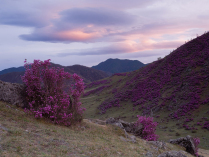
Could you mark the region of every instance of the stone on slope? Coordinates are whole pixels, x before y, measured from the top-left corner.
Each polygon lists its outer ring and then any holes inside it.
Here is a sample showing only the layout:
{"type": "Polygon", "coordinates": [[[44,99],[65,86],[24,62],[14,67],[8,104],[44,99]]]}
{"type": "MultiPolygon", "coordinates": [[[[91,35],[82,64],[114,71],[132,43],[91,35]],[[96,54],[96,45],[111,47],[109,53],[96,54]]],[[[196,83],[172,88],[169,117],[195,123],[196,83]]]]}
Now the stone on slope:
{"type": "Polygon", "coordinates": [[[168,141],[173,144],[177,144],[183,147],[185,147],[187,152],[193,155],[195,155],[195,151],[196,149],[193,138],[189,135],[185,136],[187,137],[183,137],[176,139],[172,139],[168,141]]]}
{"type": "Polygon", "coordinates": [[[163,140],[162,142],[160,141],[148,141],[146,142],[155,146],[159,149],[164,149],[165,151],[166,147],[166,144],[163,140]]]}
{"type": "Polygon", "coordinates": [[[22,108],[27,105],[27,101],[25,95],[26,97],[26,87],[23,85],[15,83],[4,82],[0,80],[0,101],[3,101],[11,104],[14,105],[22,107],[22,108]]]}
{"type": "Polygon", "coordinates": [[[106,121],[106,124],[109,124],[117,126],[124,130],[126,137],[127,138],[131,139],[131,141],[135,143],[136,142],[136,138],[134,137],[136,136],[141,137],[140,136],[142,133],[143,126],[140,123],[136,128],[135,125],[136,122],[133,122],[131,123],[123,121],[123,120],[110,117],[110,119],[109,117],[106,121]],[[129,136],[128,133],[134,134],[135,136],[134,136],[129,136]]]}

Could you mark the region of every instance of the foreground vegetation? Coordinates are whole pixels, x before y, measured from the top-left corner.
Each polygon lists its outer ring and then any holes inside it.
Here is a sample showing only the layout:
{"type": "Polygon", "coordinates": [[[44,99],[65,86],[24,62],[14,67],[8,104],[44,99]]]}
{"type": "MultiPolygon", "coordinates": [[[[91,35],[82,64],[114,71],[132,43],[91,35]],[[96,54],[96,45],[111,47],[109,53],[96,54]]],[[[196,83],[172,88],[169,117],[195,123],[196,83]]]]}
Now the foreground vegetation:
{"type": "MultiPolygon", "coordinates": [[[[23,109],[15,107],[10,104],[0,101],[0,156],[10,157],[12,156],[16,157],[43,156],[70,156],[74,157],[89,156],[95,157],[110,156],[122,156],[129,157],[145,156],[146,152],[151,152],[157,155],[165,151],[176,150],[184,150],[184,148],[167,143],[166,144],[166,150],[161,149],[155,150],[152,145],[145,141],[139,138],[136,139],[137,143],[127,142],[122,141],[120,136],[125,137],[124,132],[120,129],[114,126],[110,125],[100,125],[92,123],[85,119],[79,124],[70,127],[55,125],[51,123],[45,119],[35,119],[34,116],[26,114],[23,109]]],[[[186,153],[186,154],[189,157],[193,156],[187,153],[186,153]]]]}

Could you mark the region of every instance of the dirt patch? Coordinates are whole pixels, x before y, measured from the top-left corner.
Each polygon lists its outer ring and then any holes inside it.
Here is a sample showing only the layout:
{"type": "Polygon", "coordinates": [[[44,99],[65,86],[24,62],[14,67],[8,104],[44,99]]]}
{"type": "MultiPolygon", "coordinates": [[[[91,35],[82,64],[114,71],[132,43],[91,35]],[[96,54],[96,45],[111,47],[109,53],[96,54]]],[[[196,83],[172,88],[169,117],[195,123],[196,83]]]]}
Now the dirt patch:
{"type": "Polygon", "coordinates": [[[198,154],[201,155],[203,155],[205,157],[209,157],[209,150],[207,150],[199,148],[198,150],[198,154]]]}

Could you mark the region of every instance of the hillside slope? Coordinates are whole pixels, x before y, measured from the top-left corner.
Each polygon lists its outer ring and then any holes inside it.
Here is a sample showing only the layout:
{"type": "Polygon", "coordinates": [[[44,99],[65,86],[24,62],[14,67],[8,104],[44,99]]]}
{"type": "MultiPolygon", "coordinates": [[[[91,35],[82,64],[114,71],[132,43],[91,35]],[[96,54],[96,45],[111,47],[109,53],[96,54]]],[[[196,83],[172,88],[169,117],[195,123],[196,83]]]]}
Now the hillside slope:
{"type": "Polygon", "coordinates": [[[159,126],[157,132],[166,138],[168,138],[164,135],[167,131],[169,136],[187,135],[189,133],[201,138],[202,142],[200,143],[202,147],[209,149],[209,72],[209,31],[201,36],[198,37],[181,46],[164,58],[154,62],[133,72],[117,74],[105,79],[88,84],[82,99],[83,105],[90,110],[86,111],[86,116],[90,118],[95,118],[104,119],[110,116],[119,117],[127,121],[133,121],[137,120],[136,115],[140,115],[153,116],[155,121],[159,122],[159,126]]]}
{"type": "MultiPolygon", "coordinates": [[[[146,141],[140,138],[136,137],[136,143],[131,142],[126,140],[124,131],[115,126],[109,125],[101,125],[93,123],[87,119],[85,119],[79,124],[75,126],[66,127],[66,126],[55,125],[51,123],[45,119],[35,119],[33,115],[28,115],[22,111],[24,110],[10,104],[0,101],[0,156],[7,156],[11,157],[16,156],[46,156],[77,157],[85,156],[92,157],[104,157],[108,156],[121,157],[119,156],[130,157],[138,156],[142,157],[152,153],[153,157],[157,157],[161,153],[172,150],[179,151],[184,154],[188,157],[194,157],[185,151],[185,148],[165,142],[165,144],[162,148],[151,141],[146,141]]],[[[204,155],[208,152],[200,148],[199,154],[204,155]]]]}
{"type": "Polygon", "coordinates": [[[99,70],[100,70],[111,73],[111,74],[124,72],[128,72],[132,71],[137,70],[142,67],[146,65],[137,60],[130,60],[124,59],[126,60],[116,59],[111,59],[111,58],[107,60],[103,62],[102,62],[95,66],[92,66],[92,68],[99,70]]]}

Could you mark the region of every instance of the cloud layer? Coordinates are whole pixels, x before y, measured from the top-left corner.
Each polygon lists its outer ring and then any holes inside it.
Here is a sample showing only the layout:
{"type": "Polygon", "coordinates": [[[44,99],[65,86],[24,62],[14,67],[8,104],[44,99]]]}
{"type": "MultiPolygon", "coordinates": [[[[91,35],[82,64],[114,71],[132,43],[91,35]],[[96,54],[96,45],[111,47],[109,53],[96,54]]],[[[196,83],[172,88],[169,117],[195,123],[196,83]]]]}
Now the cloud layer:
{"type": "Polygon", "coordinates": [[[51,23],[47,26],[39,28],[35,27],[35,29],[32,34],[20,35],[20,38],[24,40],[33,41],[56,42],[63,42],[67,43],[76,42],[95,42],[100,41],[108,35],[113,32],[117,32],[116,29],[122,29],[125,27],[130,26],[137,20],[136,16],[122,11],[113,10],[105,8],[91,8],[75,8],[64,10],[59,13],[59,18],[51,20],[51,23]]]}
{"type": "Polygon", "coordinates": [[[39,58],[41,53],[47,57],[49,55],[59,58],[67,57],[72,58],[74,55],[73,63],[76,57],[89,56],[97,58],[110,56],[114,58],[121,56],[138,56],[150,58],[156,58],[156,56],[164,55],[166,50],[169,51],[185,43],[186,40],[196,37],[196,33],[200,35],[207,31],[209,23],[208,19],[209,11],[207,6],[208,0],[193,0],[188,1],[174,0],[151,0],[147,1],[143,0],[107,0],[103,1],[93,0],[79,0],[75,1],[63,0],[52,0],[48,1],[38,0],[34,1],[22,0],[0,0],[0,53],[7,52],[9,60],[12,55],[9,53],[16,53],[28,52],[28,56],[32,56],[29,52],[39,58]]]}

